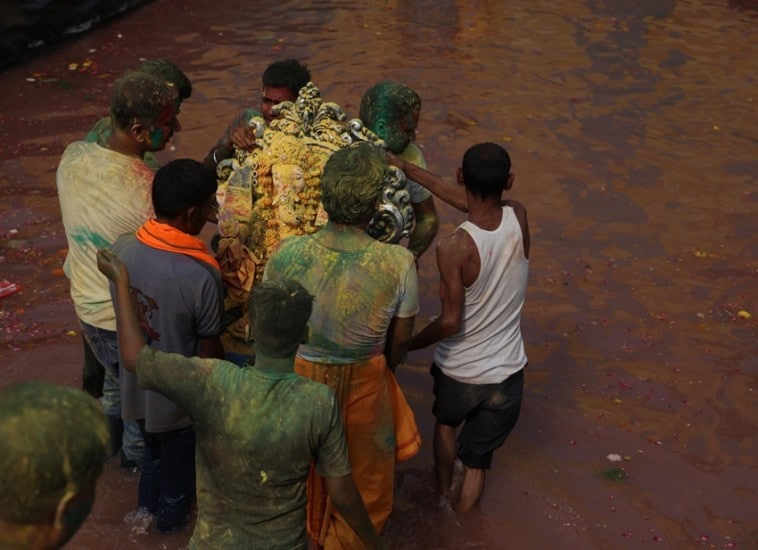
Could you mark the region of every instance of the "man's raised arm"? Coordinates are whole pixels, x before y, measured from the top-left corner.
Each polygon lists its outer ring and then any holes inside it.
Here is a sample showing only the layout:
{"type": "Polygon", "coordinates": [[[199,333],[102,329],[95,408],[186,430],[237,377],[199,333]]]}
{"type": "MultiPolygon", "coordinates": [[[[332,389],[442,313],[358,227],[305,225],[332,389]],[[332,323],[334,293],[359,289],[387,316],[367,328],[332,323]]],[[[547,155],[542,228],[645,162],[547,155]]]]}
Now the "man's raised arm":
{"type": "Polygon", "coordinates": [[[461,211],[468,212],[468,207],[465,191],[463,186],[448,182],[439,176],[425,169],[415,165],[391,154],[387,154],[389,163],[401,169],[408,179],[412,180],[425,187],[440,199],[461,211]]]}
{"type": "Polygon", "coordinates": [[[131,372],[135,372],[137,355],[145,344],[144,336],[138,320],[136,307],[130,292],[129,278],[127,268],[119,258],[108,250],[100,249],[97,255],[98,269],[111,281],[115,284],[116,291],[114,302],[116,314],[118,342],[121,359],[120,366],[131,372]]]}

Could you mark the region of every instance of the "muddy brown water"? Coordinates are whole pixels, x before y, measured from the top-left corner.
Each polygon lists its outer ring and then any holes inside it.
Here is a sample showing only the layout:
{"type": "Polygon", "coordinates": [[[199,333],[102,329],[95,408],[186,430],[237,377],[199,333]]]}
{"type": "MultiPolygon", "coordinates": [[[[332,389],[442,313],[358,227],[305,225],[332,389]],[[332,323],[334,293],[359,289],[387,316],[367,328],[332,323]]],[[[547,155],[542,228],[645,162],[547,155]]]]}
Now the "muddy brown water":
{"type": "MultiPolygon", "coordinates": [[[[431,349],[412,353],[399,373],[426,441],[420,456],[399,466],[395,508],[385,534],[391,548],[572,549],[595,548],[755,548],[758,543],[758,503],[756,377],[758,369],[758,249],[756,213],[758,161],[758,47],[755,2],[646,0],[602,2],[392,1],[370,3],[267,1],[247,3],[157,0],[0,76],[0,277],[22,284],[23,292],[0,299],[0,374],[3,383],[34,377],[79,386],[81,362],[80,338],[61,265],[66,246],[56,194],[54,169],[66,144],[81,137],[106,110],[110,86],[117,74],[146,58],[165,57],[177,62],[193,80],[194,92],[179,116],[183,127],[160,158],[202,157],[240,108],[257,106],[260,74],[270,61],[291,56],[306,61],[325,100],[336,101],[354,116],[363,91],[382,78],[404,81],[424,99],[418,139],[432,170],[451,178],[465,148],[479,141],[496,141],[510,149],[517,179],[511,195],[527,204],[532,233],[529,287],[523,320],[529,363],[523,413],[515,431],[496,456],[479,510],[463,518],[436,509],[431,488],[431,349]]],[[[183,548],[191,530],[163,538],[122,523],[136,501],[136,478],[110,463],[100,482],[94,512],[70,544],[71,549],[183,548]]],[[[432,252],[420,261],[422,304],[418,325],[437,312],[437,274],[432,252]]],[[[439,235],[449,234],[464,215],[437,201],[443,222],[439,235]]]]}

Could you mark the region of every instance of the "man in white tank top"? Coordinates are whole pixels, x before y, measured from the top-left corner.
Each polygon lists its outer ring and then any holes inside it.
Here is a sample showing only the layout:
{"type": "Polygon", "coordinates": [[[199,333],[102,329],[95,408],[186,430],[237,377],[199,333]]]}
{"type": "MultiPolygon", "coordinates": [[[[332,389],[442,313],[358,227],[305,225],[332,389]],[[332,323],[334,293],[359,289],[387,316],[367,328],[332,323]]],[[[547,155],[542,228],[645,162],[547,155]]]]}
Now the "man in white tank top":
{"type": "Polygon", "coordinates": [[[459,512],[467,511],[478,502],[484,489],[485,471],[490,468],[494,450],[502,445],[518,419],[523,391],[523,370],[527,363],[520,327],[520,318],[528,275],[529,235],[526,210],[522,204],[501,198],[503,193],[512,187],[514,176],[510,171],[511,163],[507,151],[492,142],[472,146],[465,154],[456,181],[465,188],[467,219],[453,234],[443,239],[437,245],[437,262],[441,274],[441,314],[412,338],[410,349],[423,348],[439,341],[431,371],[434,378],[435,403],[432,410],[436,418],[434,441],[435,467],[437,489],[444,501],[454,505],[459,512]],[[453,467],[456,456],[463,462],[464,476],[457,498],[452,487],[453,467]],[[456,428],[463,425],[456,441],[456,428]]]}

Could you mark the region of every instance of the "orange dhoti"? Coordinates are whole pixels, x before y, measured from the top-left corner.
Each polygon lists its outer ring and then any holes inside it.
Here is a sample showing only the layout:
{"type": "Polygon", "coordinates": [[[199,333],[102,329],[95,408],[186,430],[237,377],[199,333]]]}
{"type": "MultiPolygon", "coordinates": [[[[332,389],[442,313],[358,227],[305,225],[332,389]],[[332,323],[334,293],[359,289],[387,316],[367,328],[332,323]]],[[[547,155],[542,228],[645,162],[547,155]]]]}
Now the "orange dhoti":
{"type": "MultiPolygon", "coordinates": [[[[392,372],[387,368],[384,356],[380,355],[370,359],[345,365],[316,363],[297,357],[294,368],[298,374],[331,387],[336,393],[342,414],[354,482],[364,502],[371,520],[378,532],[382,529],[392,509],[395,463],[411,458],[420,450],[421,440],[413,414],[392,372]]],[[[324,480],[311,468],[308,484],[307,526],[309,535],[327,550],[352,550],[365,547],[344,520],[331,506],[324,480]]]]}

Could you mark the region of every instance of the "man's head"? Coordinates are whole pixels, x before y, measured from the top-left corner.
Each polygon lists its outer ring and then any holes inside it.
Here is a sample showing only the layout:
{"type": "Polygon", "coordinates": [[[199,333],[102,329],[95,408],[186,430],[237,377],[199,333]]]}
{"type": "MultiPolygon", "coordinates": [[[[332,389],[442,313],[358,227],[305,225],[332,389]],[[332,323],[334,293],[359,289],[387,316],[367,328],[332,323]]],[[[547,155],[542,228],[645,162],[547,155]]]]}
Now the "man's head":
{"type": "Polygon", "coordinates": [[[31,381],[0,388],[0,547],[60,548],[71,537],[90,512],[94,499],[96,482],[110,453],[109,424],[99,402],[80,390],[39,381],[31,381]]]}
{"type": "Polygon", "coordinates": [[[308,321],[312,312],[313,298],[296,280],[281,280],[279,281],[265,281],[254,286],[248,304],[251,334],[255,342],[256,351],[270,358],[282,358],[293,356],[301,343],[307,340],[308,321]]]}
{"type": "Polygon", "coordinates": [[[393,153],[399,154],[414,140],[421,109],[421,100],[417,93],[403,84],[392,81],[382,81],[369,89],[363,96],[360,107],[360,117],[364,125],[385,141],[386,149],[393,153]]]}
{"type": "Polygon", "coordinates": [[[192,86],[191,82],[185,73],[177,66],[173,63],[165,59],[153,59],[144,61],[137,70],[157,76],[174,85],[177,91],[180,103],[190,97],[192,93],[192,86]]]}
{"type": "Polygon", "coordinates": [[[180,130],[181,126],[176,118],[178,111],[177,101],[178,92],[175,86],[160,77],[140,71],[127,71],[116,81],[111,96],[110,111],[113,130],[126,133],[143,151],[158,151],[164,148],[175,132],[180,130]]]}
{"type": "Polygon", "coordinates": [[[342,224],[351,225],[367,224],[374,212],[384,187],[388,171],[388,163],[384,154],[368,143],[361,142],[341,149],[332,154],[325,165],[321,180],[322,202],[331,222],[342,224]]]}
{"type": "Polygon", "coordinates": [[[503,191],[510,188],[514,178],[510,171],[511,167],[511,161],[506,149],[494,143],[480,143],[469,148],[464,155],[461,167],[458,171],[458,179],[472,195],[482,199],[500,199],[503,191]]]}
{"type": "Polygon", "coordinates": [[[198,162],[190,159],[177,159],[160,168],[154,177],[152,192],[152,200],[157,220],[171,225],[190,235],[196,235],[200,233],[211,211],[215,205],[217,185],[217,180],[213,173],[198,162]]]}
{"type": "Polygon", "coordinates": [[[284,101],[296,101],[300,89],[310,81],[311,76],[309,71],[305,65],[294,59],[288,59],[270,64],[263,73],[262,80],[262,86],[261,111],[267,124],[273,119],[272,107],[284,101]]]}

